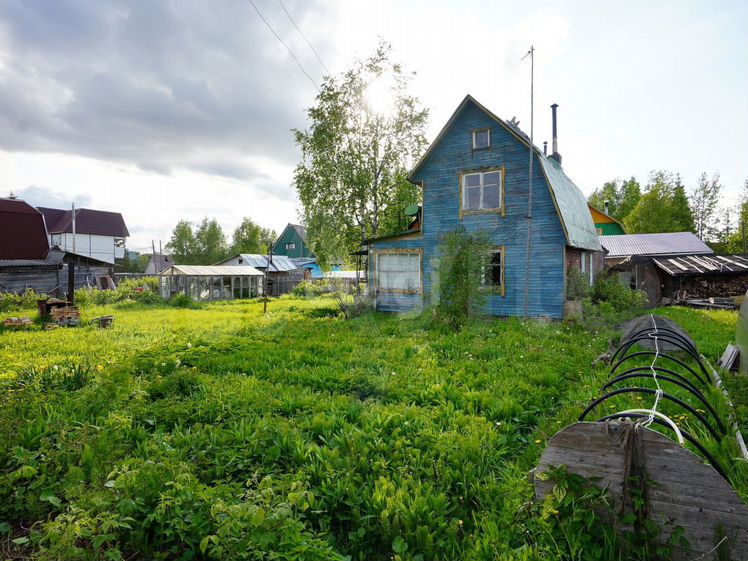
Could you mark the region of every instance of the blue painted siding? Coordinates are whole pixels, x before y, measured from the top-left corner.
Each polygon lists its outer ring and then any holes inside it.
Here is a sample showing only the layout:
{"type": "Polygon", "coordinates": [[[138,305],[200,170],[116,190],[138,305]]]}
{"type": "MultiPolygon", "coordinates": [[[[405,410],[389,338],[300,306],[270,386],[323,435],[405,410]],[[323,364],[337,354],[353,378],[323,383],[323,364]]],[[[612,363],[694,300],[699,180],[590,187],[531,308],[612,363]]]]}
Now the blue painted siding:
{"type": "MultiPolygon", "coordinates": [[[[434,280],[434,268],[440,236],[462,225],[469,231],[486,230],[496,246],[505,246],[505,296],[491,295],[487,311],[496,316],[524,315],[525,284],[529,282],[529,315],[563,318],[564,288],[564,257],[566,238],[540,164],[536,157],[533,170],[533,216],[529,278],[525,278],[527,227],[529,149],[473,103],[468,103],[414,179],[424,182],[422,237],[417,239],[387,240],[374,243],[371,249],[423,248],[423,286],[427,302],[434,280]],[[505,166],[505,217],[498,213],[460,216],[460,201],[459,174],[469,170],[505,166]],[[472,151],[472,129],[491,128],[491,149],[472,151]]],[[[381,309],[398,312],[421,297],[397,298],[381,295],[381,309]]]]}

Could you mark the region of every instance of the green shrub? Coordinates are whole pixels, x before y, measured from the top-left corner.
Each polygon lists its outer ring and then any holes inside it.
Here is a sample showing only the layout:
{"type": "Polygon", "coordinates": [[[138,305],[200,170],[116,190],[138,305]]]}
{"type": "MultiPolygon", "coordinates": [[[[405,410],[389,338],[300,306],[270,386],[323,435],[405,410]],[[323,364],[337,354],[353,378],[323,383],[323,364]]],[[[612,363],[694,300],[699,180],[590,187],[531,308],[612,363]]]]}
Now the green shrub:
{"type": "Polygon", "coordinates": [[[566,299],[572,301],[585,299],[589,292],[589,282],[586,275],[579,270],[573,267],[567,271],[567,276],[566,299]]]}
{"type": "Polygon", "coordinates": [[[299,297],[312,298],[318,296],[324,292],[325,288],[321,283],[308,280],[304,280],[295,287],[292,292],[295,296],[299,297]]]}
{"type": "Polygon", "coordinates": [[[42,299],[48,297],[44,294],[38,294],[33,289],[29,288],[20,294],[12,293],[0,293],[0,312],[4,312],[16,310],[22,310],[32,308],[36,308],[37,304],[37,299],[42,299]]]}
{"type": "Polygon", "coordinates": [[[492,246],[490,240],[485,232],[469,233],[461,227],[442,236],[439,245],[439,259],[437,267],[438,276],[435,283],[437,288],[435,311],[436,317],[454,329],[461,327],[469,317],[482,313],[489,294],[481,285],[481,279],[487,265],[489,252],[492,246]]]}
{"type": "Polygon", "coordinates": [[[596,304],[606,303],[610,305],[614,311],[618,312],[629,311],[629,310],[636,311],[644,309],[647,303],[647,297],[645,292],[641,290],[633,290],[622,283],[615,272],[610,270],[606,270],[597,277],[592,288],[591,295],[592,302],[596,304]]]}

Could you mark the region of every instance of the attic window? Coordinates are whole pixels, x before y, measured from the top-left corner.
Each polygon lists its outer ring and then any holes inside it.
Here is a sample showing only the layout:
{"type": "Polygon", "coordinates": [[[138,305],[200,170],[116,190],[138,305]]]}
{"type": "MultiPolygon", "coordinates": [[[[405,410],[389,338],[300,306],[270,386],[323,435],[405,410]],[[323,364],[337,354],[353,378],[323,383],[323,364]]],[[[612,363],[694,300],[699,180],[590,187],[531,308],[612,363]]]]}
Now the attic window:
{"type": "Polygon", "coordinates": [[[295,242],[289,242],[285,244],[285,249],[288,250],[295,250],[295,242]]]}
{"type": "Polygon", "coordinates": [[[120,248],[125,246],[125,239],[123,238],[115,238],[114,241],[114,246],[120,248]]]}
{"type": "Polygon", "coordinates": [[[472,143],[473,149],[484,149],[490,147],[490,129],[472,130],[472,143]]]}

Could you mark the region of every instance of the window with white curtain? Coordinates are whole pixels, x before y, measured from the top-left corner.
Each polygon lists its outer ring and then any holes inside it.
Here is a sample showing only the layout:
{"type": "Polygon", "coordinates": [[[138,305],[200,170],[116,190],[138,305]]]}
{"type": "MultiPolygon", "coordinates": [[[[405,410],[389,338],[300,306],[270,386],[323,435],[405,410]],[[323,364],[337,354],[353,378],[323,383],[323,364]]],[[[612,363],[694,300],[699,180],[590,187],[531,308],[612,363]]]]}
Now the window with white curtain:
{"type": "Polygon", "coordinates": [[[420,290],[421,276],[420,254],[416,252],[394,252],[392,253],[381,253],[377,255],[377,285],[379,289],[396,291],[415,292],[420,290]]]}
{"type": "Polygon", "coordinates": [[[463,197],[462,206],[463,211],[467,212],[474,211],[497,210],[501,208],[502,204],[501,189],[502,175],[500,170],[488,172],[471,173],[463,175],[462,196],[463,197]]]}

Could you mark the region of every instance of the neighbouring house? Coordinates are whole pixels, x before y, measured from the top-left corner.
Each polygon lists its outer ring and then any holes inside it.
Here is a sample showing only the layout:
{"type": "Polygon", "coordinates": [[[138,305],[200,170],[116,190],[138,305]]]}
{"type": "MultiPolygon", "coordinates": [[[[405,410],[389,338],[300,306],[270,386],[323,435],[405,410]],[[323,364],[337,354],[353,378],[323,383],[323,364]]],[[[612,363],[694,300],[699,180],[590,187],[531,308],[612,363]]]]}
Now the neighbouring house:
{"type": "Polygon", "coordinates": [[[147,264],[143,273],[150,275],[158,275],[170,267],[177,264],[171,255],[158,253],[150,255],[147,264]]]}
{"type": "Polygon", "coordinates": [[[121,213],[82,208],[73,210],[56,209],[44,207],[37,207],[44,216],[50,244],[61,249],[109,263],[115,263],[115,259],[124,259],[126,240],[130,235],[121,213]]]}
{"type": "Polygon", "coordinates": [[[173,265],[160,273],[160,285],[162,298],[170,298],[180,294],[186,295],[196,300],[220,300],[250,298],[256,297],[263,294],[263,281],[264,273],[250,266],[215,266],[173,265]]]}
{"type": "Polygon", "coordinates": [[[265,274],[267,271],[267,295],[278,296],[290,292],[304,279],[305,273],[304,268],[300,267],[290,258],[284,255],[238,254],[215,264],[223,266],[250,266],[265,274]]]}
{"type": "Polygon", "coordinates": [[[109,280],[113,272],[111,263],[54,248],[50,249],[43,214],[22,200],[0,198],[0,292],[20,293],[30,288],[39,293],[61,295],[67,288],[68,274],[64,267],[72,263],[75,267],[75,288],[87,287],[98,288],[110,287],[109,280]]]}
{"type": "Polygon", "coordinates": [[[365,240],[370,291],[379,310],[398,312],[421,309],[424,304],[437,298],[435,273],[441,236],[461,226],[470,232],[485,231],[494,243],[490,267],[484,281],[489,294],[486,313],[496,316],[564,317],[567,272],[572,268],[582,271],[591,283],[603,266],[603,252],[585,197],[563,170],[556,137],[556,105],[553,106],[554,153],[546,157],[513,122],[505,122],[468,95],[461,103],[407,179],[422,189],[422,210],[406,232],[365,240]],[[530,179],[530,149],[532,153],[532,183],[530,179]],[[525,310],[525,290],[529,304],[525,310]]]}
{"type": "Polygon", "coordinates": [[[748,263],[745,256],[715,256],[713,250],[693,233],[688,232],[600,236],[600,242],[607,252],[605,258],[606,266],[619,274],[621,281],[632,288],[645,290],[650,307],[673,301],[695,298],[736,296],[744,293],[748,286],[748,263]]]}
{"type": "Polygon", "coordinates": [[[307,231],[306,226],[289,223],[280,235],[274,245],[272,251],[274,255],[280,255],[292,258],[313,258],[314,256],[307,245],[307,231]]]}
{"type": "Polygon", "coordinates": [[[606,201],[605,206],[605,212],[604,212],[589,204],[588,205],[597,233],[601,236],[606,235],[621,235],[626,234],[625,228],[621,222],[608,214],[608,204],[606,201]]]}

